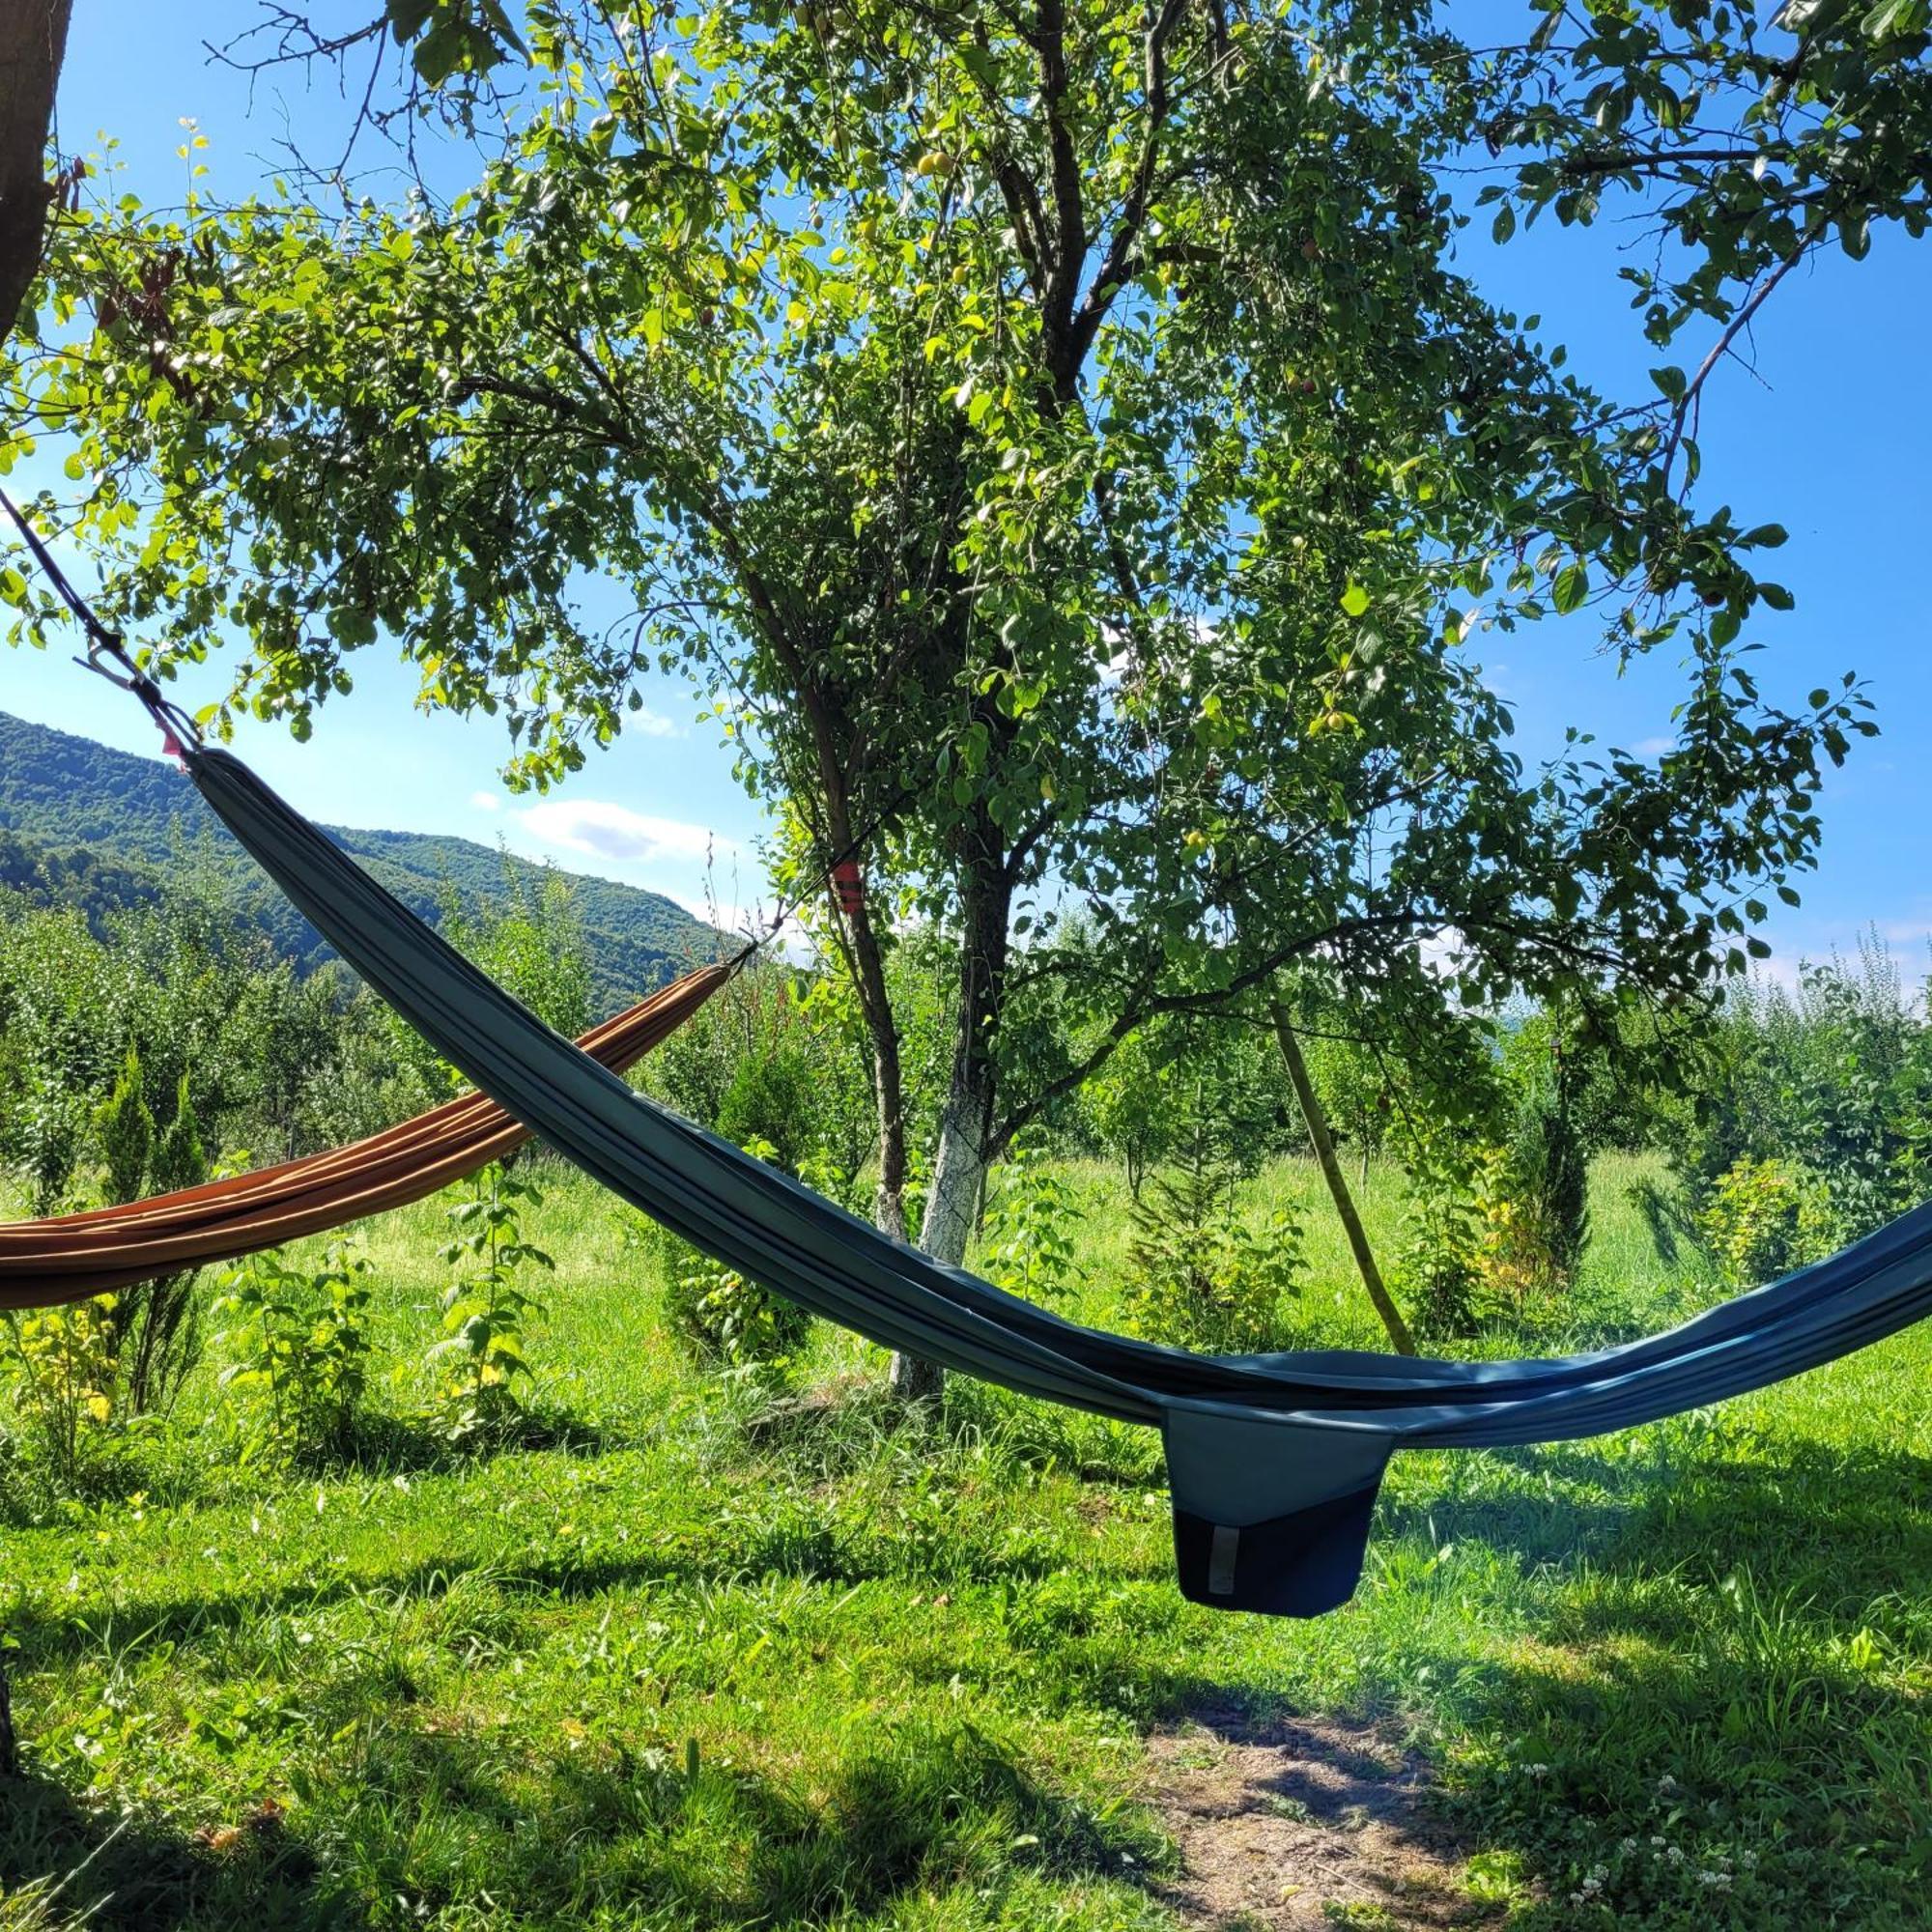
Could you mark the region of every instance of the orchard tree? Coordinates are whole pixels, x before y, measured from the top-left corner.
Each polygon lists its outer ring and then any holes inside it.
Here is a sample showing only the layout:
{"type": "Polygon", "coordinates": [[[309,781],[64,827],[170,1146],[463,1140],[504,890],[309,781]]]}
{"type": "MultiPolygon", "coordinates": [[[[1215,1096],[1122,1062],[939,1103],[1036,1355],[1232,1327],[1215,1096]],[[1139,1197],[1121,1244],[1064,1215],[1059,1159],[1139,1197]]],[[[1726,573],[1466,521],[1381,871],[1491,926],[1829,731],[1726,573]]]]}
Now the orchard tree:
{"type": "Polygon", "coordinates": [[[1612,189],[1634,191],[1682,246],[1640,293],[1653,337],[1708,317],[1727,349],[1796,253],[1880,218],[1918,221],[1923,7],[1829,10],[1795,33],[1734,6],[1529,8],[1521,45],[1473,51],[1424,0],[719,0],[687,13],[548,0],[522,28],[530,75],[469,192],[317,208],[292,196],[149,216],[118,205],[61,227],[48,293],[63,346],[15,369],[49,426],[77,428],[78,501],[41,505],[98,553],[111,608],[167,674],[242,640],[213,728],[243,711],[302,729],[378,638],[401,644],[430,704],[504,716],[513,784],[542,784],[618,733],[644,668],[681,665],[711,693],[748,786],[779,802],[789,867],[808,885],[863,853],[825,909],[864,1016],[879,1121],[879,1222],[900,1232],[908,1154],[899,1031],[885,966],[905,913],[945,930],[957,981],[952,1065],[920,1238],[945,1259],[962,1253],[986,1160],[1159,1014],[1208,1011],[1264,990],[1293,963],[1371,984],[1430,970],[1464,1000],[1601,985],[1679,1000],[1747,955],[1759,900],[1813,862],[1817,776],[1868,723],[1850,678],[1779,707],[1738,661],[1754,610],[1790,602],[1751,563],[1783,536],[1688,496],[1705,372],[1666,368],[1634,407],[1592,394],[1456,270],[1454,170],[1493,166],[1497,231],[1542,211],[1586,220],[1612,189]],[[1688,666],[1677,748],[1657,763],[1574,742],[1548,767],[1525,767],[1472,649],[1484,635],[1592,606],[1616,654],[1669,650],[1688,666]],[[588,574],[626,585],[635,616],[599,631],[574,601],[588,574]],[[1082,1047],[1062,1059],[1031,1052],[1049,1006],[1082,1047]]]}

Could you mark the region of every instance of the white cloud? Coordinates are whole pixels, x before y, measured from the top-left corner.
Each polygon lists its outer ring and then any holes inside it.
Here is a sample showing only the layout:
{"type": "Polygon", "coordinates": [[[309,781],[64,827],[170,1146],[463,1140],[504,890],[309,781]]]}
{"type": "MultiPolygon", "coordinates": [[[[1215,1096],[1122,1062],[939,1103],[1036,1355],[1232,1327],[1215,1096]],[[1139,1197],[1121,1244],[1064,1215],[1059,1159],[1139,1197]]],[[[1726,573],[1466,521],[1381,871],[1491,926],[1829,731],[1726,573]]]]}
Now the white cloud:
{"type": "Polygon", "coordinates": [[[709,855],[724,857],[735,851],[735,843],[699,825],[638,813],[612,801],[546,801],[520,813],[523,824],[538,838],[564,849],[612,860],[650,861],[667,858],[701,861],[709,855]]]}
{"type": "Polygon", "coordinates": [[[624,730],[654,738],[679,737],[685,735],[685,728],[672,719],[646,706],[627,716],[624,722],[624,730]]]}
{"type": "Polygon", "coordinates": [[[472,809],[486,812],[496,812],[499,808],[500,802],[497,794],[484,790],[479,790],[470,794],[469,803],[472,809]]]}
{"type": "Polygon", "coordinates": [[[1918,948],[1932,945],[1932,922],[1921,916],[1915,919],[1903,919],[1881,922],[1875,926],[1879,936],[1888,946],[1894,948],[1918,948]]]}
{"type": "Polygon", "coordinates": [[[1640,741],[1634,747],[1637,755],[1646,758],[1660,757],[1675,748],[1677,741],[1669,736],[1651,736],[1640,741]]]}

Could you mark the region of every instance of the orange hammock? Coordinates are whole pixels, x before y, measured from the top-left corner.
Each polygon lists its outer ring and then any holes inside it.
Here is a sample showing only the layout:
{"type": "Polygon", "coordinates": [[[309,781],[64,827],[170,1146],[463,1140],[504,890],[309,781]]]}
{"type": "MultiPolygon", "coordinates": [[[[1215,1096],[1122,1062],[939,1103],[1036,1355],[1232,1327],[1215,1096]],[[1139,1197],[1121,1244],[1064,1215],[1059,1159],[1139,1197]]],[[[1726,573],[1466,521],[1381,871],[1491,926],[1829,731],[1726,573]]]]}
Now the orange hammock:
{"type": "MultiPolygon", "coordinates": [[[[177,1270],[239,1257],[419,1200],[516,1149],[530,1137],[528,1130],[481,1094],[470,1094],[362,1141],[289,1162],[130,1204],[48,1219],[0,1224],[0,1308],[26,1308],[77,1300],[177,1270]]],[[[643,1002],[582,1035],[580,1045],[607,1067],[620,1071],[663,1041],[717,991],[732,969],[718,964],[691,972],[643,1002]]]]}

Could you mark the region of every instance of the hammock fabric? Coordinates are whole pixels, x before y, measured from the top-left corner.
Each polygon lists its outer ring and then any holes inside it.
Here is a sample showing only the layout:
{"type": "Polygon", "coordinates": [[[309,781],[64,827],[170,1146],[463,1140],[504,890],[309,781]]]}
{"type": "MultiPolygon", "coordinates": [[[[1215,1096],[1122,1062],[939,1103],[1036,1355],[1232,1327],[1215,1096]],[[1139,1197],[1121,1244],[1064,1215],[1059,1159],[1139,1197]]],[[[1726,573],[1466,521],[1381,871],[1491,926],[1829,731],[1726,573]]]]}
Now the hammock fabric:
{"type": "MultiPolygon", "coordinates": [[[[36,1221],[0,1223],[0,1309],[43,1306],[84,1298],[173,1271],[245,1255],[422,1199],[525,1144],[531,1131],[482,1094],[465,1095],[375,1136],[311,1156],[123,1206],[36,1221]]],[[[656,1046],[705,1003],[729,975],[720,964],[694,971],[582,1036],[578,1049],[615,1075],[656,1046]]]]}
{"type": "Polygon", "coordinates": [[[1555,1359],[1463,1363],[1335,1351],[1207,1358],[1081,1327],[918,1253],[630,1089],[496,986],[227,753],[200,748],[185,753],[189,774],[213,810],[316,926],[373,987],[498,1103],[600,1181],[711,1256],[810,1310],[882,1343],[1034,1395],[1164,1431],[1180,1588],[1207,1605],[1305,1617],[1344,1604],[1359,1581],[1375,1496],[1394,1450],[1492,1446],[1572,1438],[1646,1422],[1776,1381],[1875,1341],[1932,1312],[1932,1208],[1921,1208],[1829,1260],[1719,1306],[1669,1332],[1601,1352],[1555,1359]]]}

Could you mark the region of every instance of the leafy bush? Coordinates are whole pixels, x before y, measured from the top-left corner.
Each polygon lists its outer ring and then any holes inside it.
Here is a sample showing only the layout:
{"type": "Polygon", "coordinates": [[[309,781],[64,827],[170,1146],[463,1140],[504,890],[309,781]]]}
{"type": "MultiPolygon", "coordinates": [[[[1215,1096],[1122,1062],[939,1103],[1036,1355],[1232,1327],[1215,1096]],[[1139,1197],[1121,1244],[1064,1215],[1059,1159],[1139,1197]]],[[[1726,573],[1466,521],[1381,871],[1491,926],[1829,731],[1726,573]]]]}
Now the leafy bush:
{"type": "Polygon", "coordinates": [[[35,1079],[14,1107],[8,1133],[9,1152],[29,1178],[33,1212],[38,1218],[55,1214],[65,1207],[85,1144],[86,1111],[81,1096],[44,1076],[35,1079]]]}
{"type": "Polygon", "coordinates": [[[116,1424],[116,1296],[109,1294],[61,1307],[7,1315],[9,1347],[1,1362],[12,1384],[13,1406],[41,1477],[55,1493],[71,1495],[87,1487],[125,1438],[116,1424]]]}
{"type": "Polygon", "coordinates": [[[1187,1165],[1176,1177],[1153,1175],[1130,1209],[1134,1230],[1125,1283],[1126,1319],[1131,1331],[1149,1339],[1209,1353],[1261,1351],[1282,1346],[1287,1325],[1287,1303],[1298,1293],[1302,1262],[1300,1224],[1291,1214],[1278,1213],[1259,1237],[1239,1220],[1236,1202],[1236,1171],[1197,1127],[1187,1165]]]}
{"type": "Polygon", "coordinates": [[[499,1438],[523,1413],[518,1380],[530,1375],[524,1346],[525,1322],[543,1306],[523,1283],[529,1267],[554,1268],[552,1257],[523,1237],[523,1210],[541,1204],[542,1192],[532,1180],[513,1175],[503,1163],[493,1163],[476,1178],[472,1192],[448,1210],[457,1236],[442,1251],[443,1261],[464,1270],[440,1299],[442,1336],[428,1352],[437,1378],[430,1410],[438,1428],[452,1441],[499,1438]]]}
{"type": "Polygon", "coordinates": [[[1709,1201],[1720,1178],[1743,1162],[1796,1162],[1828,1179],[1843,1236],[1855,1239],[1926,1197],[1932,1166],[1932,1037],[1923,999],[1909,992],[1887,948],[1873,938],[1861,945],[1856,958],[1806,964],[1794,990],[1764,980],[1731,990],[1697,1065],[1695,1101],[1679,1108],[1667,1123],[1668,1140],[1695,1191],[1709,1201]]]}
{"type": "Polygon", "coordinates": [[[981,1268],[997,1286],[1032,1301],[1048,1302],[1067,1294],[1077,1274],[1075,1230],[1084,1217],[1073,1192],[1049,1164],[1042,1145],[1037,1140],[1015,1138],[1003,1165],[989,1179],[989,1195],[983,1223],[981,1268]]]}
{"type": "Polygon", "coordinates": [[[1398,1299],[1418,1334],[1435,1339],[1467,1338],[1492,1320],[1521,1320],[1529,1298],[1567,1285],[1588,1235],[1584,1192],[1588,1171],[1579,1146],[1553,1113],[1529,1113],[1511,1146],[1436,1151],[1432,1160],[1412,1170],[1414,1192],[1393,1271],[1398,1299]]]}
{"type": "Polygon", "coordinates": [[[1824,1257],[1840,1243],[1841,1228],[1825,1179],[1801,1163],[1787,1160],[1740,1160],[1718,1179],[1699,1223],[1725,1280],[1738,1287],[1756,1286],[1824,1257]]]}
{"type": "Polygon", "coordinates": [[[721,1098],[715,1124],[718,1132],[744,1148],[755,1143],[772,1151],[763,1157],[795,1174],[813,1151],[816,1092],[811,1052],[793,1028],[785,1036],[739,1061],[721,1098]]]}
{"type": "Polygon", "coordinates": [[[1224,1160],[1250,1176],[1270,1151],[1293,1143],[1299,1127],[1289,1120],[1279,1067],[1264,1036],[1251,1027],[1171,1015],[1152,1020],[1134,1032],[1082,1089],[1087,1126],[1094,1144],[1125,1166],[1130,1192],[1138,1199],[1147,1178],[1162,1160],[1190,1161],[1199,1124],[1224,1160]]]}
{"type": "Polygon", "coordinates": [[[1567,1285],[1580,1260],[1588,1235],[1587,1151],[1574,1110],[1563,1065],[1544,1061],[1520,1095],[1508,1146],[1486,1166],[1482,1207],[1490,1225],[1486,1250],[1499,1287],[1547,1291],[1567,1285]]]}
{"type": "Polygon", "coordinates": [[[707,1365],[780,1374],[790,1366],[810,1329],[810,1313],[696,1250],[687,1248],[684,1263],[671,1273],[664,1304],[669,1324],[696,1359],[707,1365]]]}
{"type": "Polygon", "coordinates": [[[778,1149],[778,1163],[794,1174],[819,1158],[846,1177],[855,1177],[875,1151],[876,1127],[873,1094],[856,1001],[848,984],[829,975],[808,976],[770,964],[742,971],[646,1062],[640,1073],[647,1090],[695,1121],[742,1146],[755,1139],[778,1149]]]}
{"type": "Polygon", "coordinates": [[[214,1312],[231,1322],[218,1341],[230,1359],[217,1378],[222,1389],[253,1396],[259,1410],[259,1434],[271,1461],[302,1463],[347,1453],[353,1442],[356,1407],[367,1386],[367,1262],[352,1255],[347,1241],[330,1246],[320,1269],[310,1272],[292,1267],[274,1251],[247,1258],[227,1276],[214,1312]]]}
{"type": "MultiPolygon", "coordinates": [[[[807,1311],[681,1241],[675,1243],[667,1269],[664,1308],[668,1323],[695,1359],[707,1366],[751,1370],[765,1375],[782,1375],[805,1344],[812,1319],[807,1311]]],[[[755,1157],[772,1161],[777,1151],[769,1143],[753,1140],[745,1150],[755,1157]]]]}
{"type": "Polygon", "coordinates": [[[1493,1215],[1485,1212],[1467,1185],[1424,1174],[1416,1176],[1416,1190],[1391,1271],[1391,1291],[1415,1333],[1426,1338],[1453,1338],[1470,1335],[1478,1326],[1478,1302],[1486,1281],[1484,1251],[1493,1215]]]}

